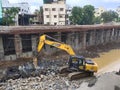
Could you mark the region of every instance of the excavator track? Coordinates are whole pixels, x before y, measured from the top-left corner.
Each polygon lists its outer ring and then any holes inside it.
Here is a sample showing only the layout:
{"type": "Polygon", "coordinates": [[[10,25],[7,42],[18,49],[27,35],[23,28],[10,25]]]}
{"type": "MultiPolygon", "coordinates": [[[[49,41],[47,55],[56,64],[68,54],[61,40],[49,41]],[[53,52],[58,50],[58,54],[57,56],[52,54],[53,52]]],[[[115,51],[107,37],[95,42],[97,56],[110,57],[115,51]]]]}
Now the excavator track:
{"type": "Polygon", "coordinates": [[[60,68],[59,71],[60,76],[64,77],[68,76],[69,73],[72,73],[68,70],[68,66],[64,66],[60,68]]]}
{"type": "Polygon", "coordinates": [[[60,71],[60,76],[67,77],[68,77],[69,80],[76,80],[81,78],[90,77],[88,76],[93,76],[93,72],[88,72],[80,71],[82,72],[78,71],[74,71],[69,69],[68,66],[64,66],[60,68],[59,73],[60,71]]]}
{"type": "Polygon", "coordinates": [[[68,75],[68,79],[71,80],[76,80],[82,78],[89,77],[87,76],[92,76],[94,74],[91,72],[72,72],[74,73],[69,73],[68,75]]]}
{"type": "Polygon", "coordinates": [[[62,66],[64,67],[60,67],[59,71],[61,75],[62,74],[68,72],[68,66],[62,66]]]}

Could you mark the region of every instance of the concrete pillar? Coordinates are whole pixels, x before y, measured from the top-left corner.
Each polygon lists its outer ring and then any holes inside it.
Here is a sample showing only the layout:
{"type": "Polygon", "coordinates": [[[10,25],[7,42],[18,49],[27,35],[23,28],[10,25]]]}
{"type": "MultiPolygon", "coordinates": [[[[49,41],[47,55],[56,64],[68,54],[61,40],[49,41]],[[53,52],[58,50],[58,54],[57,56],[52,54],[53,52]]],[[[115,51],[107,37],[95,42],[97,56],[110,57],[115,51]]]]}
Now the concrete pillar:
{"type": "Polygon", "coordinates": [[[90,34],[90,40],[89,44],[90,46],[93,45],[93,31],[91,31],[90,34]]]}
{"type": "Polygon", "coordinates": [[[115,29],[115,41],[117,41],[118,31],[119,30],[115,29]]]}
{"type": "Polygon", "coordinates": [[[101,30],[101,35],[100,40],[103,45],[104,42],[104,30],[101,30]]]}
{"type": "Polygon", "coordinates": [[[16,58],[19,58],[22,53],[22,47],[20,35],[16,34],[14,36],[15,40],[14,38],[15,46],[16,54],[16,58]]]}
{"type": "Polygon", "coordinates": [[[120,41],[120,28],[118,31],[118,41],[120,41]]]}
{"type": "Polygon", "coordinates": [[[85,31],[83,32],[82,33],[83,37],[82,38],[82,49],[86,49],[86,31],[85,31]]]}
{"type": "Polygon", "coordinates": [[[76,50],[80,48],[79,45],[79,39],[78,32],[76,32],[74,36],[75,38],[74,42],[75,44],[75,48],[76,50]]]}
{"type": "Polygon", "coordinates": [[[33,35],[31,36],[32,44],[32,48],[33,54],[34,56],[37,50],[37,45],[38,47],[37,42],[37,36],[33,35]]]}
{"type": "Polygon", "coordinates": [[[105,39],[106,42],[105,43],[109,42],[109,34],[108,30],[104,31],[106,32],[105,39]]]}
{"type": "Polygon", "coordinates": [[[90,36],[90,45],[95,45],[95,32],[97,31],[93,30],[92,29],[90,36]]]}
{"type": "Polygon", "coordinates": [[[95,45],[98,45],[98,41],[99,43],[98,38],[98,31],[96,29],[95,34],[95,38],[94,36],[95,41],[95,45]]]}
{"type": "Polygon", "coordinates": [[[61,33],[62,32],[57,32],[57,37],[58,35],[57,40],[61,41],[61,36],[62,38],[61,33]]]}
{"type": "Polygon", "coordinates": [[[3,60],[4,58],[4,50],[3,46],[2,37],[0,37],[0,60],[3,60]]]}
{"type": "Polygon", "coordinates": [[[111,41],[114,41],[114,29],[113,27],[111,34],[111,41]]]}

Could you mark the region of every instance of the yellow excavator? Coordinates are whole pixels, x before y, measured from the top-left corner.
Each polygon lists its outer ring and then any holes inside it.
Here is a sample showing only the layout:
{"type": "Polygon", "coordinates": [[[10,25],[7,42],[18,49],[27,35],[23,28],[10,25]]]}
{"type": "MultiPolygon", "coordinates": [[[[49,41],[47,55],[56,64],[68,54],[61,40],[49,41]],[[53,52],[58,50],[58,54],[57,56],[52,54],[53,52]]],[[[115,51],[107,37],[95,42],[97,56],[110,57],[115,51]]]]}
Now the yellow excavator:
{"type": "MultiPolygon", "coordinates": [[[[65,73],[69,73],[68,76],[69,79],[71,80],[76,79],[87,76],[91,75],[92,76],[96,71],[97,73],[98,67],[98,66],[95,62],[91,60],[87,60],[82,56],[77,56],[73,50],[71,46],[57,40],[47,35],[43,35],[39,37],[39,43],[37,48],[37,52],[39,53],[45,44],[52,46],[65,51],[70,55],[69,62],[68,60],[68,65],[66,66],[64,66],[60,68],[60,72],[61,74],[65,73]]],[[[37,58],[33,59],[36,61],[37,61],[37,58]]]]}

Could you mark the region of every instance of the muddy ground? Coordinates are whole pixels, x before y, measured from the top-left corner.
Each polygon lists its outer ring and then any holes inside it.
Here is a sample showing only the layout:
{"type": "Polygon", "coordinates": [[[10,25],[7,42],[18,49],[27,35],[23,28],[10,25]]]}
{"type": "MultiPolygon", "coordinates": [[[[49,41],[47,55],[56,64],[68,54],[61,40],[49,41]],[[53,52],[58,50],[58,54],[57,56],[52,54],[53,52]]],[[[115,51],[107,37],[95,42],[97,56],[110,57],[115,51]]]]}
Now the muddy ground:
{"type": "MultiPolygon", "coordinates": [[[[69,55],[65,54],[64,55],[60,53],[58,54],[57,52],[57,56],[55,53],[53,56],[45,56],[39,57],[39,63],[38,61],[39,68],[38,66],[36,70],[31,61],[32,60],[28,61],[22,60],[9,62],[10,61],[2,61],[0,64],[0,74],[1,72],[0,81],[0,90],[73,90],[78,89],[83,90],[88,90],[88,88],[94,87],[95,85],[99,85],[100,82],[101,84],[104,80],[108,80],[109,82],[109,78],[106,79],[107,75],[111,78],[115,78],[115,83],[117,83],[116,79],[120,77],[119,74],[115,74],[118,73],[119,73],[119,71],[115,72],[112,72],[108,74],[104,74],[101,76],[97,76],[81,79],[79,80],[69,81],[67,77],[63,77],[59,75],[59,71],[58,71],[61,66],[66,65],[69,57],[69,55]],[[94,84],[97,83],[98,81],[98,84],[94,84]],[[83,89],[85,87],[86,89],[83,89]],[[81,88],[82,86],[82,89],[81,88]]],[[[102,52],[106,52],[112,49],[116,49],[120,48],[120,43],[109,43],[105,45],[92,46],[85,49],[87,50],[83,50],[77,51],[75,52],[79,55],[81,55],[87,58],[89,57],[91,58],[95,57],[99,57],[99,53],[102,52]]],[[[114,88],[118,88],[115,90],[120,90],[119,87],[120,87],[119,83],[114,85],[114,88]]],[[[102,87],[102,89],[94,88],[96,89],[92,88],[91,90],[106,90],[107,88],[102,87]]],[[[120,81],[119,78],[118,80],[120,81]]],[[[111,90],[113,89],[108,89],[111,90]]],[[[27,60],[29,60],[28,58],[27,60]]],[[[107,81],[106,82],[107,84],[107,81]]]]}

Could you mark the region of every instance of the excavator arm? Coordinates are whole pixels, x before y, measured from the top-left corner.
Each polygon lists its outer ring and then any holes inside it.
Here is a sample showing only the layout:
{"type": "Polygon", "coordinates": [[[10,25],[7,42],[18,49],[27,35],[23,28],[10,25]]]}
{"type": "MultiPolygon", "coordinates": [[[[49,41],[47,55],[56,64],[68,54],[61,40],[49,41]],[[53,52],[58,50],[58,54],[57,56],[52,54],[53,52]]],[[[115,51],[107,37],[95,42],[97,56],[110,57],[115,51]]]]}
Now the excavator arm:
{"type": "Polygon", "coordinates": [[[44,45],[45,44],[52,46],[53,46],[62,50],[66,51],[69,55],[74,56],[75,54],[75,53],[70,45],[65,44],[51,37],[46,35],[42,35],[41,37],[40,35],[39,42],[37,49],[37,52],[40,52],[44,45]],[[47,40],[47,38],[49,39],[51,40],[47,40]]]}

